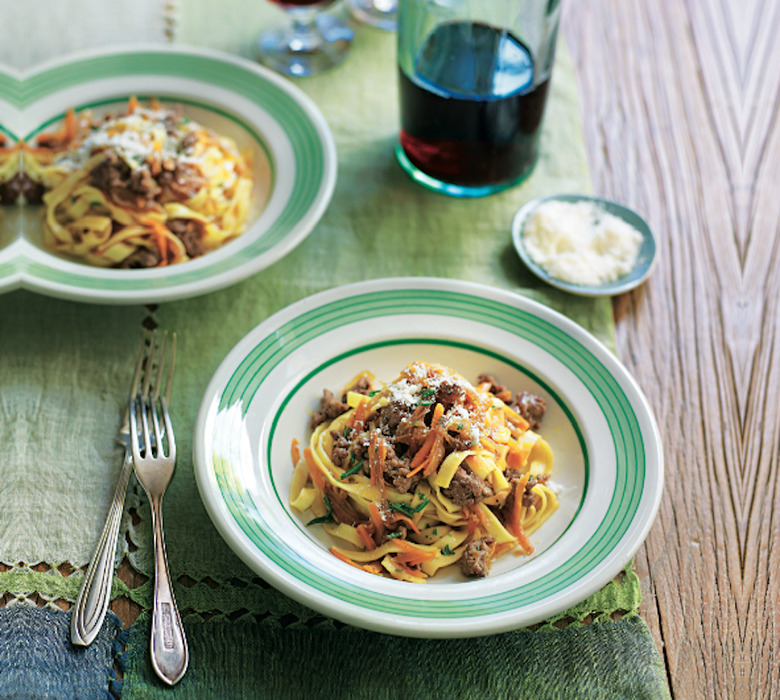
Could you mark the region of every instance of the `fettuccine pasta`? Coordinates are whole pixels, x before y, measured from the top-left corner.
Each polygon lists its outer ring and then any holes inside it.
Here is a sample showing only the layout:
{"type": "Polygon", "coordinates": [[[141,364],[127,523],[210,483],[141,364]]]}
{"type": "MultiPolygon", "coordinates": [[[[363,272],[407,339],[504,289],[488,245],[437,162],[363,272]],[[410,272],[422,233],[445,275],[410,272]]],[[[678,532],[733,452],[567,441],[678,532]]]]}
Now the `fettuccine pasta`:
{"type": "Polygon", "coordinates": [[[556,510],[559,501],[548,480],[554,465],[550,446],[537,432],[546,406],[541,398],[526,393],[516,396],[484,374],[475,386],[447,367],[416,361],[403,369],[396,380],[383,386],[368,371],[358,375],[338,399],[325,390],[319,411],[312,417],[313,432],[305,449],[293,443],[292,455],[295,466],[289,501],[310,526],[320,525],[338,542],[330,550],[335,556],[366,571],[410,582],[424,582],[443,568],[457,563],[466,576],[487,576],[493,559],[512,551],[527,555],[534,551],[529,538],[556,510]]]}
{"type": "Polygon", "coordinates": [[[165,109],[155,102],[144,108],[132,98],[125,114],[94,121],[88,113],[77,114],[69,109],[60,131],[40,134],[34,147],[23,148],[23,171],[44,189],[45,225],[45,244],[53,250],[97,266],[130,268],[157,267],[183,262],[213,250],[242,233],[248,217],[253,185],[251,165],[232,140],[184,117],[178,110],[165,109]]]}

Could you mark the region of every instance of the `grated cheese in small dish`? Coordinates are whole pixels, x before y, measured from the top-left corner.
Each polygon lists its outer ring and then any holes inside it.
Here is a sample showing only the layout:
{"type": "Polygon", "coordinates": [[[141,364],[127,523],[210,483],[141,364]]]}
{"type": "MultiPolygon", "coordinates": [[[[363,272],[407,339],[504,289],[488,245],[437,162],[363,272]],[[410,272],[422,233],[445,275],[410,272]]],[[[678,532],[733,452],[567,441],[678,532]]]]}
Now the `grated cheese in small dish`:
{"type": "Polygon", "coordinates": [[[643,238],[641,233],[625,221],[609,213],[595,201],[570,201],[549,200],[542,203],[528,215],[523,228],[523,243],[530,258],[551,276],[562,281],[578,285],[591,286],[612,282],[629,273],[637,262],[643,238]]]}

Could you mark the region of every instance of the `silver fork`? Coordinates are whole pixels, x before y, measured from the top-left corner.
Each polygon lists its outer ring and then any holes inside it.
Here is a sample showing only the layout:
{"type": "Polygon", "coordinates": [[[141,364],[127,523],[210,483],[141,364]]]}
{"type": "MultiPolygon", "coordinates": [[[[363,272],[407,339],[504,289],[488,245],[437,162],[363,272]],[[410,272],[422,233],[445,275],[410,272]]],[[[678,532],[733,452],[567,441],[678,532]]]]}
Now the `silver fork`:
{"type": "Polygon", "coordinates": [[[136,477],[146,492],[150,503],[152,517],[155,561],[154,598],[150,647],[152,664],[158,676],[169,685],[174,685],[182,678],[187,668],[189,655],[185,635],[173,592],[168,567],[162,521],[162,498],[173,474],[176,458],[175,440],[168,409],[174,368],[176,336],[172,333],[170,354],[166,363],[166,347],[167,333],[163,334],[158,351],[156,347],[157,331],[151,335],[147,361],[139,358],[129,399],[130,434],[132,455],[136,477]]]}
{"type": "MultiPolygon", "coordinates": [[[[101,536],[74,606],[71,622],[71,639],[73,644],[84,646],[91,644],[99,632],[105,617],[110,600],[111,586],[113,579],[117,539],[129,480],[133,466],[130,437],[129,414],[127,409],[115,440],[125,447],[123,462],[101,536]]],[[[143,338],[139,348],[137,363],[143,357],[145,340],[143,338]]]]}

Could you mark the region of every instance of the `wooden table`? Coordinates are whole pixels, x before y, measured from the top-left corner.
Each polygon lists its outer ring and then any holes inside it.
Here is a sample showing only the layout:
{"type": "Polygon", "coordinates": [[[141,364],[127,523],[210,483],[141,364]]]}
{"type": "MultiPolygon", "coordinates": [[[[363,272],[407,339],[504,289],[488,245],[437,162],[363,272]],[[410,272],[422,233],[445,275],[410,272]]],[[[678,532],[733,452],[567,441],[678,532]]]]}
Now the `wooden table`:
{"type": "Polygon", "coordinates": [[[592,0],[584,3],[565,3],[563,28],[581,79],[581,110],[595,191],[628,204],[645,214],[660,242],[660,264],[648,285],[614,301],[619,356],[638,380],[655,410],[665,442],[666,486],[658,518],[635,563],[644,585],[642,615],[652,629],[666,666],[671,690],[675,698],[780,698],[778,627],[780,623],[779,535],[780,481],[776,467],[780,424],[778,341],[780,182],[780,123],[777,106],[780,95],[780,5],[769,0],[592,0]]]}

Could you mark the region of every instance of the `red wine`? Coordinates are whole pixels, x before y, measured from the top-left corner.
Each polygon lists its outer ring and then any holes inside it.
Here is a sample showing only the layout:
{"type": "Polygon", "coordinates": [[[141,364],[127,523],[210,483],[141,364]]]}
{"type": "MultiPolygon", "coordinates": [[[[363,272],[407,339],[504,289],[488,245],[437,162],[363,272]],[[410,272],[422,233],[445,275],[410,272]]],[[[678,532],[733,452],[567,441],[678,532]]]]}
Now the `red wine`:
{"type": "Polygon", "coordinates": [[[400,144],[410,162],[429,176],[444,182],[467,187],[479,187],[513,182],[529,171],[535,162],[549,79],[533,85],[533,63],[527,48],[512,35],[485,24],[464,22],[442,24],[427,38],[415,62],[413,76],[400,71],[401,136],[400,144]]]}

